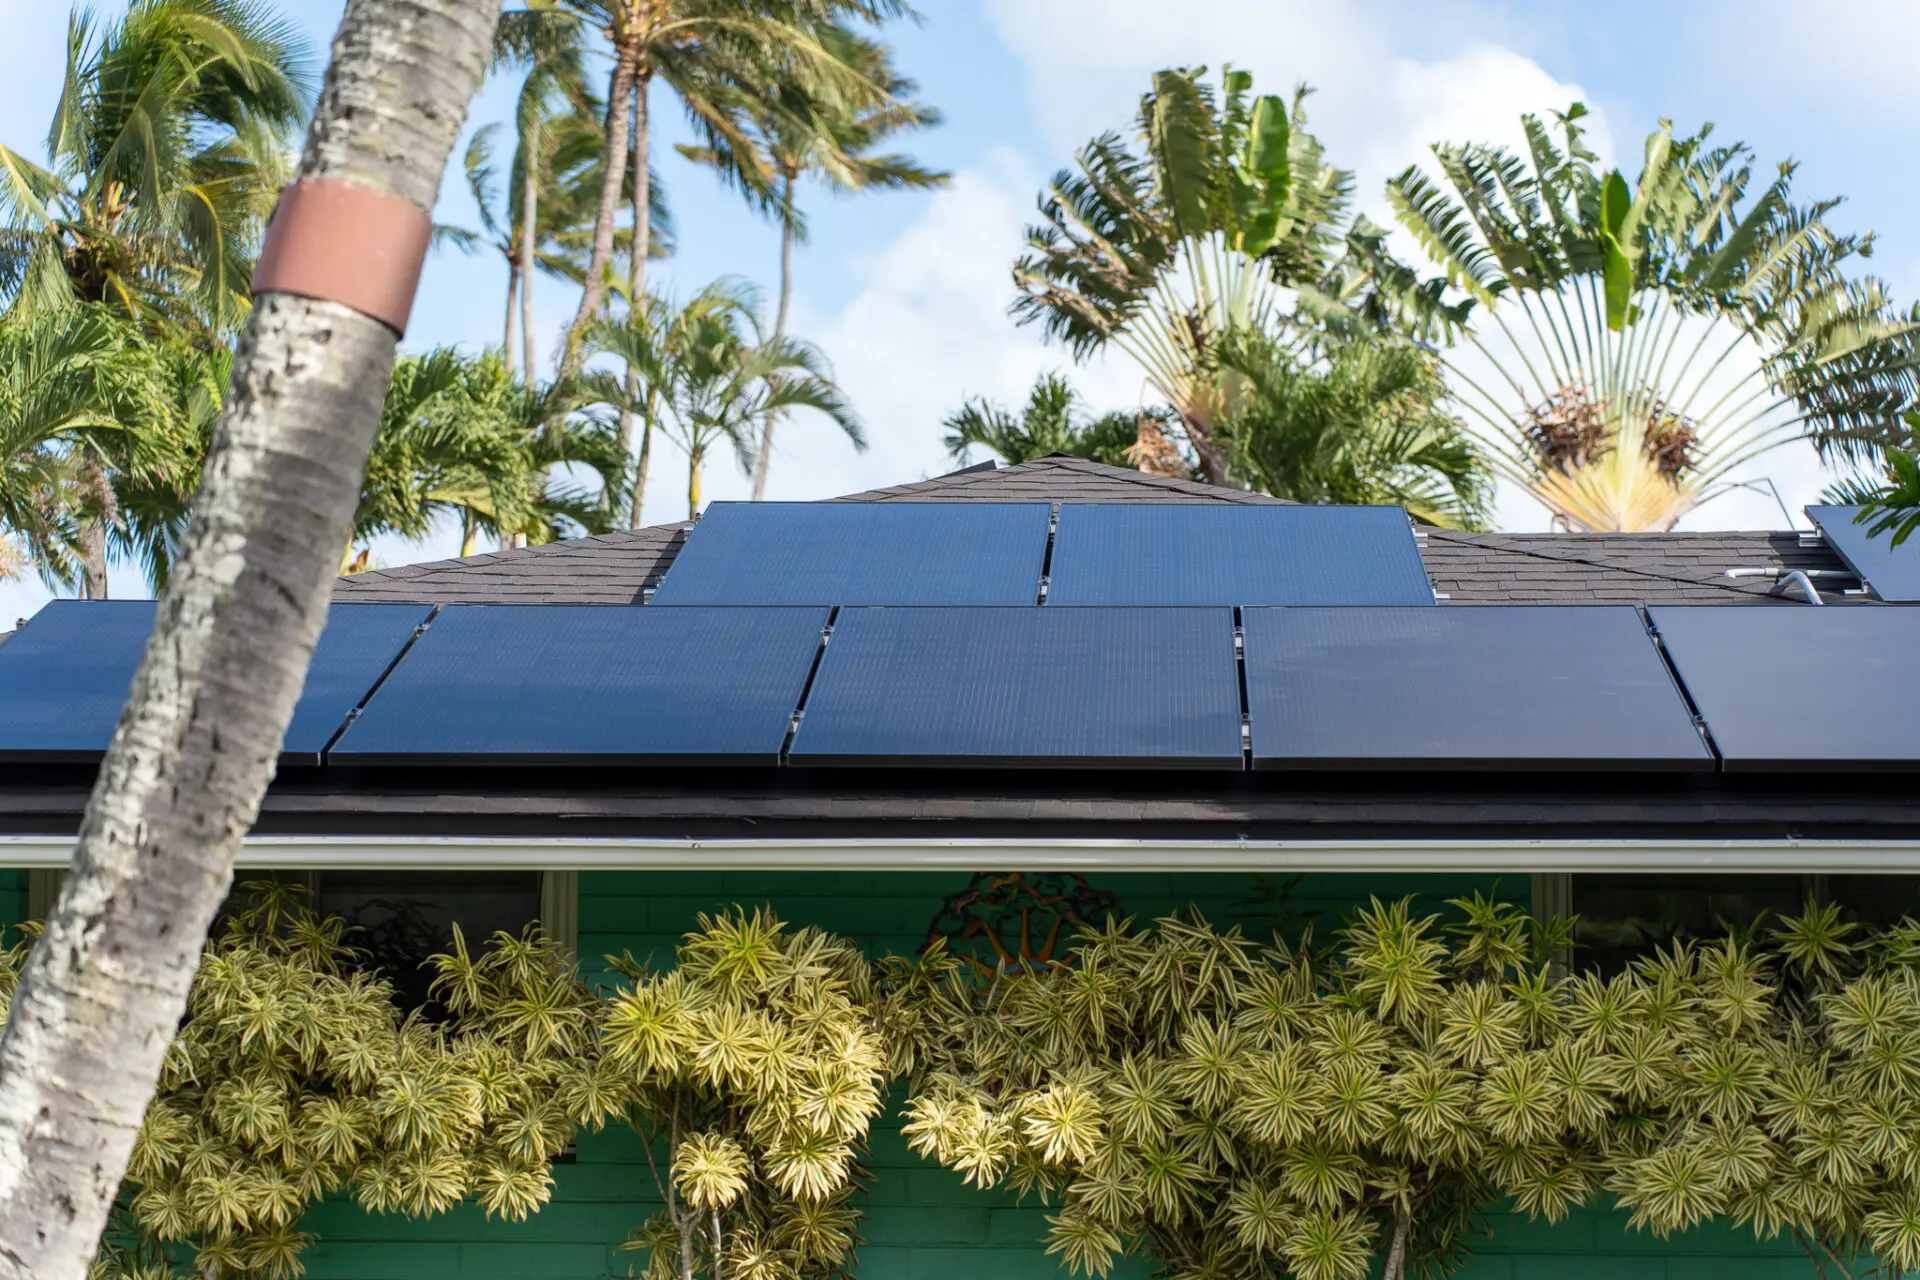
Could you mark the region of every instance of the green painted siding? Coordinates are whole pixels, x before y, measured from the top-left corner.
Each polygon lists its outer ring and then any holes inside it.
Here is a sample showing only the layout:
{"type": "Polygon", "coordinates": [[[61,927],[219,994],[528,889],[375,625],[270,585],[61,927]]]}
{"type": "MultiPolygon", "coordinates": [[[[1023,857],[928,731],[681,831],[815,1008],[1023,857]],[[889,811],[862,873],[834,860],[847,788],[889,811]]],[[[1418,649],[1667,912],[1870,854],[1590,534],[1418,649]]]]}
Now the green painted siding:
{"type": "MultiPolygon", "coordinates": [[[[617,1247],[652,1210],[652,1183],[637,1141],[628,1131],[581,1135],[576,1163],[559,1167],[554,1202],[526,1223],[491,1222],[472,1208],[422,1221],[365,1215],[345,1200],[318,1207],[304,1226],[318,1238],[305,1257],[309,1280],[609,1280],[626,1275],[638,1256],[617,1247]]],[[[852,937],[874,953],[910,952],[920,946],[943,898],[966,887],[965,874],[763,873],[670,874],[590,873],[579,877],[580,951],[586,961],[625,950],[664,962],[698,912],[768,905],[789,922],[812,924],[852,937]]],[[[911,1154],[891,1117],[873,1137],[870,1165],[873,1176],[858,1270],[861,1280],[1050,1280],[1064,1275],[1044,1253],[1045,1211],[1002,1193],[971,1190],[956,1175],[911,1154]]],[[[1666,1241],[1626,1229],[1624,1215],[1592,1210],[1556,1226],[1501,1215],[1461,1275],[1466,1280],[1808,1280],[1815,1270],[1789,1243],[1755,1244],[1750,1235],[1712,1227],[1666,1241]]],[[[1217,924],[1240,923],[1258,937],[1274,927],[1275,913],[1248,876],[1162,875],[1093,876],[1093,883],[1116,894],[1120,911],[1145,921],[1192,902],[1217,924]]],[[[1429,910],[1475,888],[1493,888],[1491,878],[1317,876],[1299,882],[1285,904],[1292,918],[1317,917],[1322,933],[1356,903],[1414,893],[1429,910]]],[[[0,871],[0,911],[24,898],[24,874],[18,887],[0,871]]],[[[1137,1261],[1116,1274],[1135,1280],[1151,1270],[1137,1261]]],[[[1523,880],[1502,886],[1515,897],[1527,893],[1523,880]]]]}

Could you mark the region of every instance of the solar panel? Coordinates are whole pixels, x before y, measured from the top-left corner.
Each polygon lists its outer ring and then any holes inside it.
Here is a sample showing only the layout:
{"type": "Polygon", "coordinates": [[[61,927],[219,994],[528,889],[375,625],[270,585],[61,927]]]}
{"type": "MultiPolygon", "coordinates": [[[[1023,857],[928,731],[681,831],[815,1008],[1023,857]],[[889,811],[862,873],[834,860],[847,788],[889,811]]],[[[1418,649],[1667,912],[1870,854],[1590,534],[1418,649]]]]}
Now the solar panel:
{"type": "Polygon", "coordinates": [[[1714,763],[1666,666],[1632,606],[1504,606],[1432,608],[1257,608],[1242,610],[1248,703],[1255,769],[1319,767],[1424,768],[1643,768],[1711,770],[1714,763]]]}
{"type": "Polygon", "coordinates": [[[1920,602],[1920,538],[1911,538],[1896,548],[1887,534],[1869,535],[1869,525],[1855,523],[1854,518],[1862,508],[1851,506],[1809,506],[1804,509],[1827,541],[1845,562],[1880,599],[1892,602],[1920,602]]]}
{"type": "Polygon", "coordinates": [[[1648,614],[1689,694],[1705,720],[1727,771],[1791,768],[1908,769],[1920,764],[1920,683],[1915,680],[1914,656],[1920,653],[1920,609],[1901,607],[1810,607],[1657,606],[1648,614]]]}
{"type": "Polygon", "coordinates": [[[1395,507],[1323,506],[1268,504],[1062,504],[1052,557],[1047,598],[1048,605],[1433,605],[1434,596],[1403,508],[1395,507]]]}
{"type": "Polygon", "coordinates": [[[757,503],[741,502],[711,504],[675,559],[652,602],[657,605],[775,604],[780,605],[1034,605],[1037,600],[1051,518],[1049,503],[757,503]]]}
{"type": "Polygon", "coordinates": [[[829,616],[825,608],[656,608],[637,606],[571,606],[447,605],[327,756],[330,762],[591,762],[776,763],[829,616]]]}
{"type": "Polygon", "coordinates": [[[853,608],[840,611],[789,757],[791,764],[961,766],[988,764],[1242,769],[1244,763],[1231,611],[1222,609],[853,608]]]}
{"type": "MultiPolygon", "coordinates": [[[[153,601],[67,601],[52,601],[0,649],[0,758],[85,762],[97,760],[108,748],[155,619],[153,601]]],[[[345,604],[332,606],[283,743],[282,763],[317,763],[322,749],[431,611],[426,605],[345,604]]]]}

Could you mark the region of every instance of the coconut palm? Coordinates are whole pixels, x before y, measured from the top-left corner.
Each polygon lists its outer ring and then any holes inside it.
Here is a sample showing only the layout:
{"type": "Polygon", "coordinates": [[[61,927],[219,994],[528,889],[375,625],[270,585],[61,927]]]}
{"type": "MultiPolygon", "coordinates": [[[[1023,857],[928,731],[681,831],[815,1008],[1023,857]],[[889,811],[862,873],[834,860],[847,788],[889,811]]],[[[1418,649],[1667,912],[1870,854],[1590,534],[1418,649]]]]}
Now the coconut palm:
{"type": "MultiPolygon", "coordinates": [[[[53,313],[14,315],[0,321],[0,529],[17,541],[42,580],[55,587],[79,586],[90,599],[106,596],[109,555],[138,548],[120,501],[130,486],[189,487],[196,458],[173,388],[168,363],[117,310],[95,302],[53,313]]],[[[9,561],[23,559],[18,548],[9,561]]]]}
{"type": "Polygon", "coordinates": [[[1118,467],[1135,467],[1143,419],[1163,433],[1170,424],[1171,412],[1159,409],[1110,413],[1091,418],[1082,411],[1080,396],[1064,377],[1050,372],[1037,379],[1018,414],[984,398],[971,398],[942,424],[948,429],[943,441],[952,459],[963,462],[976,445],[989,450],[1005,463],[1016,464],[1053,454],[1080,457],[1118,467]]]}
{"type": "Polygon", "coordinates": [[[1306,342],[1322,325],[1359,326],[1374,319],[1374,277],[1384,257],[1376,232],[1362,221],[1346,222],[1352,176],[1326,163],[1318,141],[1304,129],[1303,90],[1290,107],[1277,96],[1253,97],[1251,75],[1226,69],[1216,90],[1200,69],[1159,71],[1139,108],[1136,151],[1119,133],[1102,134],[1080,150],[1075,168],[1057,174],[1041,200],[1042,222],[1028,231],[1028,248],[1014,268],[1016,318],[1037,324],[1080,359],[1111,345],[1138,364],[1157,394],[1178,413],[1209,481],[1231,481],[1231,451],[1215,438],[1220,417],[1231,407],[1235,387],[1218,375],[1218,346],[1229,330],[1300,330],[1306,342]]]}
{"type": "Polygon", "coordinates": [[[47,137],[48,166],[37,166],[16,148],[0,147],[0,293],[16,307],[42,310],[75,301],[109,302],[147,323],[195,323],[217,333],[230,332],[246,314],[251,261],[260,227],[287,175],[286,146],[309,101],[307,50],[291,24],[244,0],[136,0],[118,23],[101,32],[91,12],[77,12],[69,21],[65,84],[47,137]]]}
{"type": "MultiPolygon", "coordinates": [[[[565,110],[545,119],[534,136],[533,166],[540,178],[529,207],[525,182],[529,153],[523,145],[512,153],[504,185],[496,160],[500,124],[485,125],[471,138],[464,156],[465,177],[479,213],[480,229],[437,227],[438,239],[468,252],[484,249],[497,253],[509,273],[503,343],[506,353],[524,369],[538,366],[527,269],[577,285],[583,282],[594,200],[604,163],[605,145],[601,125],[589,114],[565,110]],[[534,210],[533,248],[528,253],[524,208],[534,210]]],[[[673,231],[664,191],[656,176],[651,183],[653,207],[647,246],[655,259],[671,255],[673,231]]],[[[629,252],[630,232],[621,228],[615,242],[616,254],[629,252]]]]}
{"type": "Polygon", "coordinates": [[[1487,516],[1492,480],[1460,421],[1442,410],[1447,391],[1433,356],[1408,344],[1357,340],[1333,344],[1323,359],[1305,360],[1289,345],[1257,332],[1230,334],[1221,349],[1221,366],[1245,380],[1235,408],[1220,421],[1221,436],[1232,448],[1235,468],[1253,488],[1302,503],[1401,504],[1419,522],[1450,528],[1480,528],[1487,516]]]}
{"type": "Polygon", "coordinates": [[[1645,167],[1636,183],[1600,171],[1579,127],[1583,107],[1558,115],[1560,139],[1537,117],[1524,117],[1528,156],[1486,146],[1436,146],[1442,183],[1412,167],[1388,185],[1401,222],[1475,308],[1462,328],[1464,344],[1441,355],[1461,404],[1492,465],[1546,506],[1560,527],[1594,530],[1666,530],[1691,509],[1727,490],[1733,471],[1778,445],[1805,435],[1858,440],[1880,430],[1912,392],[1912,317],[1894,316],[1878,283],[1844,274],[1871,239],[1840,234],[1825,221],[1836,201],[1797,206],[1790,200],[1791,164],[1755,195],[1750,151],[1741,144],[1713,145],[1709,128],[1679,139],[1665,123],[1647,141],[1645,167]]]}
{"type": "MultiPolygon", "coordinates": [[[[912,99],[918,85],[894,69],[889,48],[840,23],[819,28],[819,41],[829,55],[881,92],[879,100],[848,99],[833,82],[820,79],[807,60],[794,60],[789,74],[773,77],[740,97],[751,125],[750,152],[728,146],[683,148],[690,158],[713,166],[781,227],[779,286],[773,330],[775,342],[784,336],[791,304],[793,249],[807,239],[807,223],[797,200],[801,179],[814,175],[832,190],[845,193],[938,187],[950,180],[947,173],[926,168],[905,155],[873,153],[896,133],[937,125],[939,112],[912,99]]],[[[756,448],[753,499],[763,499],[779,414],[769,417],[756,448]]]]}
{"type": "MultiPolygon", "coordinates": [[[[800,66],[851,101],[879,102],[881,90],[833,58],[820,41],[819,28],[841,17],[872,21],[911,11],[901,0],[659,0],[643,5],[621,0],[552,0],[551,7],[576,17],[603,40],[613,55],[607,100],[606,160],[580,302],[568,331],[562,359],[562,374],[577,369],[581,341],[599,316],[608,291],[608,276],[627,165],[633,166],[633,207],[651,207],[647,183],[650,136],[649,89],[656,79],[664,83],[683,105],[701,145],[746,149],[749,130],[741,95],[800,66]]],[[[645,296],[645,247],[629,255],[631,297],[645,296]]]]}
{"type": "MultiPolygon", "coordinates": [[[[865,448],[864,430],[832,380],[831,370],[816,347],[790,336],[774,341],[763,322],[756,290],[736,282],[721,280],[680,307],[658,299],[637,309],[638,319],[603,323],[592,332],[591,352],[610,355],[639,372],[640,392],[630,399],[621,383],[605,373],[588,378],[584,397],[638,417],[649,436],[656,428],[684,450],[688,458],[688,516],[699,511],[703,468],[712,449],[724,442],[732,447],[744,472],[751,474],[754,445],[768,415],[793,408],[809,408],[829,418],[859,448],[865,448]]],[[[638,504],[643,475],[636,479],[634,503],[638,504]]]]}

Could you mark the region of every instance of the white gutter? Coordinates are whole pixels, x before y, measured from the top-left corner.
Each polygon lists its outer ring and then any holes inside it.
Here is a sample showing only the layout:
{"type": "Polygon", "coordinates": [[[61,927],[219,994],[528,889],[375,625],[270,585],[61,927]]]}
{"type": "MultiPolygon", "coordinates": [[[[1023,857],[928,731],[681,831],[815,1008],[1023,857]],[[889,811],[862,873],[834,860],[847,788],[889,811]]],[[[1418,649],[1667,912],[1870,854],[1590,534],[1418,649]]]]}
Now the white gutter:
{"type": "MultiPolygon", "coordinates": [[[[242,869],[311,869],[766,870],[1063,870],[1127,872],[1534,872],[1920,873],[1920,840],[1483,840],[1479,841],[1287,840],[1256,841],[947,839],[695,840],[572,838],[260,836],[247,839],[237,861],[242,869]]],[[[0,836],[0,868],[59,868],[68,864],[73,841],[64,837],[0,836]]]]}

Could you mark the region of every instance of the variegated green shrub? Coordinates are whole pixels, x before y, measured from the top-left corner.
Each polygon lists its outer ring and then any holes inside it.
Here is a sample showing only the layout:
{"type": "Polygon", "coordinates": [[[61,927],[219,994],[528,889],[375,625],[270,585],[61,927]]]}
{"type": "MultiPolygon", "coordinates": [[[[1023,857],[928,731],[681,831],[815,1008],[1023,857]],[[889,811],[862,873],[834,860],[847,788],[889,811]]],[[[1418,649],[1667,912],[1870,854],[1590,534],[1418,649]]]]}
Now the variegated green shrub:
{"type": "MultiPolygon", "coordinates": [[[[385,980],[355,968],[340,919],[317,917],[289,884],[247,885],[252,900],[209,945],[130,1163],[112,1231],[95,1267],[97,1277],[160,1280],[183,1268],[206,1280],[298,1274],[300,1252],[310,1241],[298,1224],[310,1204],[330,1192],[348,1191],[370,1210],[426,1216],[472,1197],[493,1214],[521,1219],[548,1201],[552,1161],[592,1112],[597,1004],[557,948],[539,938],[496,937],[487,953],[472,959],[458,935],[453,955],[438,957],[440,1017],[401,1013],[385,980]]],[[[0,962],[0,984],[9,994],[28,950],[24,940],[0,962]]]]}
{"type": "Polygon", "coordinates": [[[1815,908],[1761,935],[1661,949],[1618,976],[1569,975],[1554,961],[1568,938],[1564,923],[1538,927],[1518,910],[1478,898],[1455,903],[1465,921],[1449,929],[1377,900],[1326,949],[1254,942],[1191,916],[1092,932],[1052,971],[946,983],[920,1010],[925,1048],[907,1128],[912,1144],[983,1186],[1009,1183],[1055,1204],[1049,1249],[1075,1270],[1103,1275],[1123,1251],[1143,1251],[1179,1280],[1337,1280],[1447,1273],[1461,1257],[1477,1214],[1503,1200],[1549,1220],[1611,1194],[1639,1226],[1664,1235],[1724,1217],[1767,1236],[1790,1232],[1822,1267],[1920,1269],[1920,926],[1855,941],[1833,907],[1815,908]]]}
{"type": "Polygon", "coordinates": [[[860,1156],[870,1124],[882,1109],[886,1082],[907,1064],[898,1034],[906,1002],[946,965],[939,952],[918,964],[877,968],[854,946],[811,927],[790,931],[767,912],[733,912],[700,921],[680,946],[675,967],[657,974],[627,959],[620,964],[627,986],[611,999],[605,1026],[605,1061],[625,1093],[628,1117],[646,1141],[663,1207],[628,1243],[646,1254],[647,1280],[692,1280],[697,1275],[742,1280],[784,1280],[845,1274],[850,1266],[859,1215],[853,1202],[860,1156]]]}

